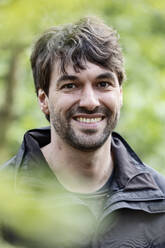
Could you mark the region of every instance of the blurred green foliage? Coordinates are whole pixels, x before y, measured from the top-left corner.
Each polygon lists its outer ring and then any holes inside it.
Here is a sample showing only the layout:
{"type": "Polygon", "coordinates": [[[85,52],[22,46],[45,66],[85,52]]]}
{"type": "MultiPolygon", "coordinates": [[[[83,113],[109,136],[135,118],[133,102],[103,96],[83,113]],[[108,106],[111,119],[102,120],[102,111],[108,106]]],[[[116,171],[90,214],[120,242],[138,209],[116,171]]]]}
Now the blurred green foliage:
{"type": "Polygon", "coordinates": [[[14,246],[7,244],[3,239],[4,235],[0,235],[0,248],[25,247],[36,248],[47,247],[51,248],[58,247],[78,247],[74,245],[88,242],[94,229],[94,219],[91,215],[91,212],[82,204],[78,204],[76,196],[74,196],[54,186],[57,186],[54,181],[42,173],[43,185],[35,187],[32,183],[26,183],[25,178],[17,177],[17,186],[13,179],[13,171],[3,171],[0,175],[0,197],[1,201],[0,208],[0,221],[1,233],[12,233],[12,238],[14,235],[14,246]]]}
{"type": "MultiPolygon", "coordinates": [[[[0,94],[0,165],[16,153],[21,142],[24,132],[29,129],[49,125],[39,109],[34,89],[29,60],[32,44],[43,31],[51,26],[73,21],[85,15],[97,15],[104,19],[106,23],[113,26],[119,33],[124,55],[127,74],[127,81],[123,84],[124,101],[119,124],[117,129],[126,139],[144,161],[161,172],[165,174],[165,96],[165,14],[165,2],[161,0],[141,0],[135,1],[127,0],[38,0],[0,0],[0,94]]],[[[60,203],[54,197],[54,187],[52,193],[49,183],[45,184],[48,188],[43,192],[37,192],[22,184],[20,188],[22,192],[14,191],[14,185],[9,173],[0,175],[0,222],[15,230],[25,239],[29,239],[33,242],[40,242],[47,244],[51,247],[63,234],[65,230],[72,228],[74,236],[66,236],[66,242],[79,237],[78,232],[82,235],[83,231],[92,228],[92,220],[90,226],[88,216],[81,209],[69,208],[65,201],[63,212],[60,203]]],[[[17,248],[0,239],[0,248],[17,248]]]]}
{"type": "Polygon", "coordinates": [[[165,155],[164,151],[165,145],[165,51],[165,2],[161,0],[140,0],[136,1],[128,0],[93,0],[89,1],[85,0],[27,0],[0,0],[0,32],[1,36],[0,45],[0,90],[1,94],[0,101],[1,117],[0,121],[1,133],[0,137],[1,141],[1,151],[0,164],[16,153],[21,142],[24,132],[28,129],[43,126],[48,124],[43,115],[39,109],[34,91],[33,81],[30,67],[29,58],[32,44],[43,31],[51,26],[73,21],[82,16],[87,15],[97,15],[104,19],[106,23],[113,26],[120,33],[120,40],[125,58],[125,63],[127,74],[127,81],[123,84],[124,102],[121,114],[121,118],[117,129],[128,141],[138,154],[144,161],[165,174],[165,155]],[[13,82],[10,76],[15,77],[13,82]],[[6,105],[10,102],[10,107],[6,105]],[[10,86],[12,90],[11,95],[10,86]]]}

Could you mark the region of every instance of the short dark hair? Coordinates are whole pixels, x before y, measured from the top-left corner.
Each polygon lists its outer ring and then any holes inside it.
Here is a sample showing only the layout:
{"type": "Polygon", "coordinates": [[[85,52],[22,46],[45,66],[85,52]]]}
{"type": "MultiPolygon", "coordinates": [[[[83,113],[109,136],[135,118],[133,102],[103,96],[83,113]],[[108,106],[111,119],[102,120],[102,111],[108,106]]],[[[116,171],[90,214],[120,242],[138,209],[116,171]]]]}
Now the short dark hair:
{"type": "Polygon", "coordinates": [[[95,17],[86,17],[81,19],[76,23],[63,25],[51,28],[45,32],[43,34],[38,40],[35,44],[32,52],[31,59],[31,63],[33,74],[36,92],[38,95],[38,89],[41,88],[48,95],[49,91],[49,87],[51,74],[53,65],[56,61],[60,62],[61,70],[63,72],[65,72],[67,65],[73,65],[74,70],[77,72],[81,69],[85,69],[85,62],[88,61],[97,65],[102,66],[111,70],[116,73],[120,84],[121,85],[125,77],[125,73],[123,63],[123,56],[118,41],[118,37],[117,32],[110,27],[103,23],[103,21],[95,17]]]}

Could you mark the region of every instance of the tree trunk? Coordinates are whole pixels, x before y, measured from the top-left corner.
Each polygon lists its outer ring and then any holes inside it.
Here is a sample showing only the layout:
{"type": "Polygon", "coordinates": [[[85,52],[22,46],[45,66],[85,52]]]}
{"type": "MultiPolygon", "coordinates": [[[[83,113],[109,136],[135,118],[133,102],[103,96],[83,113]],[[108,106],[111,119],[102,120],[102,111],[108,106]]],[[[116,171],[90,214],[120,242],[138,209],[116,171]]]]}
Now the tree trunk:
{"type": "Polygon", "coordinates": [[[13,111],[13,106],[14,100],[17,84],[18,78],[19,60],[21,51],[17,49],[16,49],[12,52],[9,63],[9,67],[7,75],[6,74],[4,85],[5,83],[5,96],[4,101],[1,108],[0,113],[0,148],[4,147],[5,146],[8,128],[12,121],[14,116],[13,111]]]}

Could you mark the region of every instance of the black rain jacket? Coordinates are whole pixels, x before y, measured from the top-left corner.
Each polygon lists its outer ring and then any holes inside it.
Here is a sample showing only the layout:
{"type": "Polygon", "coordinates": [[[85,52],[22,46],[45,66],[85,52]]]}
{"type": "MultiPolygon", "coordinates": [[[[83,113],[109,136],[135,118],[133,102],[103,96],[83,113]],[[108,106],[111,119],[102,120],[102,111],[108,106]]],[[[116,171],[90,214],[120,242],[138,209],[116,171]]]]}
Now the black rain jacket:
{"type": "MultiPolygon", "coordinates": [[[[114,158],[115,168],[113,179],[108,193],[105,200],[104,208],[100,217],[95,222],[93,229],[92,227],[90,240],[84,235],[81,242],[76,240],[70,247],[103,248],[165,248],[165,178],[157,172],[144,164],[121,136],[114,132],[112,135],[112,143],[111,147],[114,158]]],[[[22,144],[17,155],[1,167],[1,169],[10,168],[14,168],[15,183],[17,184],[17,175],[22,174],[29,184],[44,186],[44,180],[39,177],[39,172],[42,168],[46,169],[48,174],[53,178],[55,178],[55,176],[47,165],[39,148],[49,143],[50,141],[50,127],[30,130],[26,133],[22,144]]],[[[7,240],[15,241],[24,245],[24,247],[43,247],[47,248],[52,247],[66,247],[62,244],[54,245],[34,244],[30,241],[24,241],[20,238],[13,236],[10,231],[4,232],[7,240]]],[[[75,198],[66,202],[70,204],[81,204],[81,202],[75,198]]],[[[88,208],[89,213],[92,214],[88,208]]],[[[88,206],[82,206],[86,208],[88,206]]]]}

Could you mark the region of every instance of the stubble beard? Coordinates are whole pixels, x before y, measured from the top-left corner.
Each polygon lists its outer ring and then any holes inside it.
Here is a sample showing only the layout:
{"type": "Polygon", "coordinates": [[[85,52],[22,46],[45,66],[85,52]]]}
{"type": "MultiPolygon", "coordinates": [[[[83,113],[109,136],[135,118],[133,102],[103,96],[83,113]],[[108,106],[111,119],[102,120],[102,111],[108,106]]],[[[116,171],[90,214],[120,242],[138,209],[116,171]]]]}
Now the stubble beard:
{"type": "Polygon", "coordinates": [[[71,115],[72,117],[74,113],[88,113],[89,115],[89,111],[80,109],[82,110],[77,111],[73,109],[73,110],[68,111],[66,118],[62,117],[59,113],[55,113],[51,116],[51,120],[53,127],[60,138],[64,140],[66,143],[75,148],[82,151],[94,151],[100,148],[105,143],[116,126],[120,115],[120,111],[114,114],[110,112],[110,110],[105,107],[103,107],[98,109],[96,113],[101,113],[105,114],[107,121],[106,125],[102,132],[97,138],[93,138],[93,136],[98,135],[94,133],[98,132],[96,130],[88,129],[84,131],[81,135],[75,131],[71,125],[71,115]]]}

